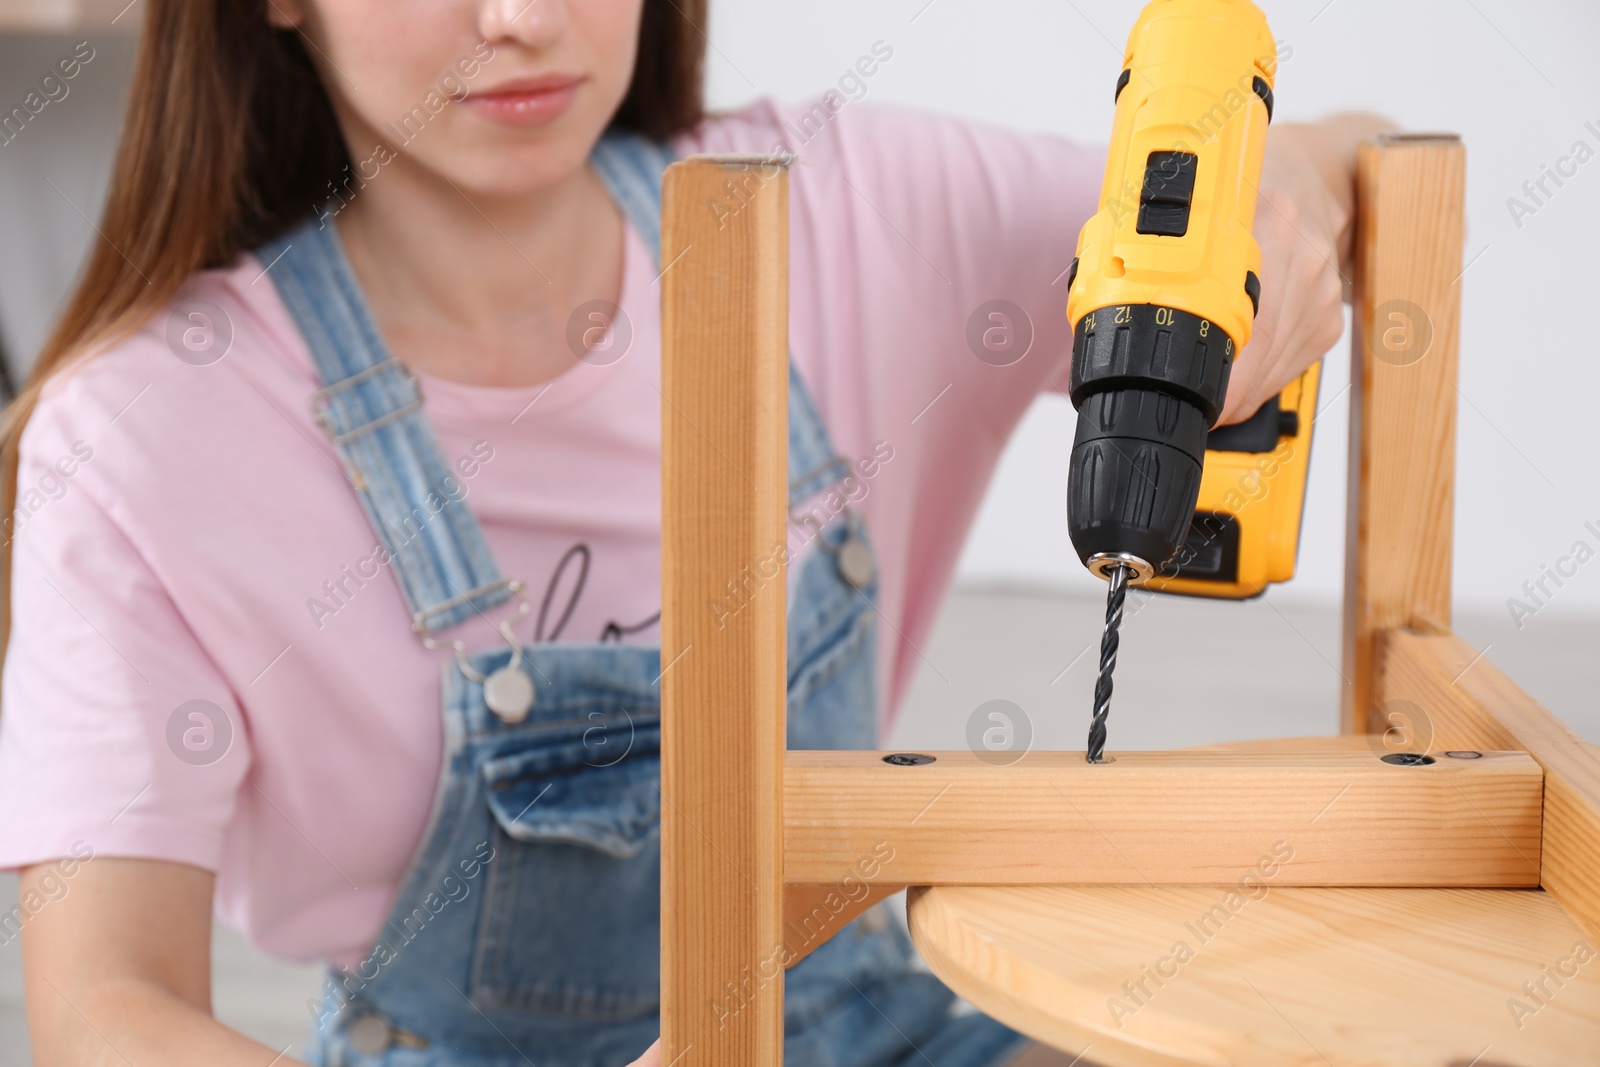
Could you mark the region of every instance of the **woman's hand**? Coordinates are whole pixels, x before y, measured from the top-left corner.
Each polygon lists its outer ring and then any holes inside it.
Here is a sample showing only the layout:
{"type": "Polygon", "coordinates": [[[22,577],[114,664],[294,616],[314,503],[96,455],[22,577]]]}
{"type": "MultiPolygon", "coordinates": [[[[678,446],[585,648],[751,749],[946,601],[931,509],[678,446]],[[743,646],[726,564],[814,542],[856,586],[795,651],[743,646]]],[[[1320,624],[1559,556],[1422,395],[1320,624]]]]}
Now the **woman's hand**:
{"type": "Polygon", "coordinates": [[[1233,363],[1221,424],[1244,420],[1291,382],[1336,343],[1343,330],[1342,303],[1346,296],[1353,237],[1356,148],[1360,142],[1393,126],[1387,120],[1371,115],[1343,115],[1317,124],[1274,126],[1268,136],[1254,229],[1262,254],[1260,307],[1250,340],[1233,363]]]}
{"type": "Polygon", "coordinates": [[[640,1058],[632,1063],[629,1067],[660,1067],[660,1043],[658,1039],[640,1058]]]}

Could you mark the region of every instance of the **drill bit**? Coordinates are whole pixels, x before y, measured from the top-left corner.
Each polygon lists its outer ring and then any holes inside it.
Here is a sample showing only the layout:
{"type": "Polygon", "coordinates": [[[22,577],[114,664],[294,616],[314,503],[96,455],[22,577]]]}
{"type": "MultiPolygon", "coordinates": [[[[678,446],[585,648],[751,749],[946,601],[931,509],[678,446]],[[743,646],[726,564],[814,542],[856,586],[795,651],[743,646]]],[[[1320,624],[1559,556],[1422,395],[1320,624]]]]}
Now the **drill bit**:
{"type": "Polygon", "coordinates": [[[1106,724],[1113,687],[1112,676],[1116,665],[1119,642],[1119,633],[1131,568],[1125,564],[1117,564],[1107,569],[1106,573],[1109,580],[1106,617],[1102,639],[1099,673],[1095,688],[1093,717],[1087,742],[1087,761],[1091,763],[1103,762],[1103,754],[1107,733],[1106,724]]]}

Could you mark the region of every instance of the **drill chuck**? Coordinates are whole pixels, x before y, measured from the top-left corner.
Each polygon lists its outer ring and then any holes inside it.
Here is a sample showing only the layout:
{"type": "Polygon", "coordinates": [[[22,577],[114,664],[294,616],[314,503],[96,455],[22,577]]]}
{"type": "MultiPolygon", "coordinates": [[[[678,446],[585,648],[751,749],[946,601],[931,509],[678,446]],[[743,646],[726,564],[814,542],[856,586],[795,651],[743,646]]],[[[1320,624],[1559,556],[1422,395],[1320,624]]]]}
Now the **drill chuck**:
{"type": "Polygon", "coordinates": [[[1208,429],[1220,414],[1234,351],[1233,342],[1217,324],[1185,311],[1157,304],[1102,307],[1081,317],[1075,329],[1070,397],[1080,411],[1068,478],[1068,523],[1071,542],[1085,564],[1102,575],[1108,560],[1132,558],[1147,565],[1133,568],[1132,580],[1143,581],[1177,554],[1185,539],[1199,493],[1208,429]]]}

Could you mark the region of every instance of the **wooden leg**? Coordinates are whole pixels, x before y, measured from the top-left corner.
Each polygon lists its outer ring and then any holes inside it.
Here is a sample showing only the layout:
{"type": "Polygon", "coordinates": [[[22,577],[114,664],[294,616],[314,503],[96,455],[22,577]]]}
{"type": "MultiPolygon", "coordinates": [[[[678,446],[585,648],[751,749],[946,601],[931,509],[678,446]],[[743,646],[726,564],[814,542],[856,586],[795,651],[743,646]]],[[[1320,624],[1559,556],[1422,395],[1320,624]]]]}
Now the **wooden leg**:
{"type": "Polygon", "coordinates": [[[777,162],[700,158],[674,164],[665,175],[662,238],[662,552],[662,1063],[685,1067],[776,1067],[782,1058],[784,961],[781,793],[785,735],[785,514],[787,490],[787,171],[777,162]],[[766,560],[779,564],[778,573],[737,613],[713,610],[730,579],[766,560]],[[727,209],[729,180],[742,191],[738,211],[727,209]]]}
{"type": "Polygon", "coordinates": [[[1464,193],[1464,148],[1453,135],[1394,135],[1361,147],[1358,171],[1358,203],[1344,625],[1342,727],[1347,733],[1373,730],[1374,638],[1383,629],[1416,625],[1438,630],[1450,622],[1457,372],[1464,193]]]}

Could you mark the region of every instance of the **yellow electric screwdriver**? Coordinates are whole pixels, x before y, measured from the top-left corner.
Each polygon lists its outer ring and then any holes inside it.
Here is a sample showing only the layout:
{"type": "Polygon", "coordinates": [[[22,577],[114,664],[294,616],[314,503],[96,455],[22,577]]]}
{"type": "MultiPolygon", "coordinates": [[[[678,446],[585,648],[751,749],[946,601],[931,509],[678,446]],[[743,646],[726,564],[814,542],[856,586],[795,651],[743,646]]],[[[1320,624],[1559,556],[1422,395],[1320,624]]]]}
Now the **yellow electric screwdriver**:
{"type": "Polygon", "coordinates": [[[1099,210],[1083,227],[1069,277],[1068,318],[1075,332],[1070,394],[1079,415],[1068,478],[1068,525],[1073,546],[1088,569],[1111,583],[1087,758],[1102,761],[1123,604],[1128,584],[1208,596],[1249,597],[1293,576],[1319,368],[1314,367],[1245,422],[1216,429],[1234,356],[1248,341],[1260,298],[1260,250],[1252,233],[1267,130],[1272,114],[1277,51],[1264,15],[1250,0],[1151,0],[1132,29],[1117,87],[1113,128],[1099,210]]]}

